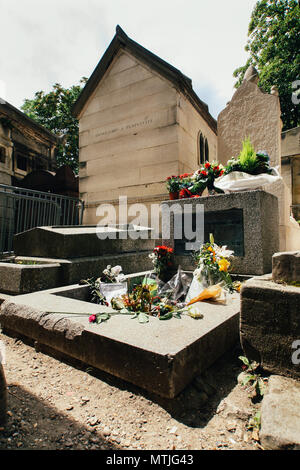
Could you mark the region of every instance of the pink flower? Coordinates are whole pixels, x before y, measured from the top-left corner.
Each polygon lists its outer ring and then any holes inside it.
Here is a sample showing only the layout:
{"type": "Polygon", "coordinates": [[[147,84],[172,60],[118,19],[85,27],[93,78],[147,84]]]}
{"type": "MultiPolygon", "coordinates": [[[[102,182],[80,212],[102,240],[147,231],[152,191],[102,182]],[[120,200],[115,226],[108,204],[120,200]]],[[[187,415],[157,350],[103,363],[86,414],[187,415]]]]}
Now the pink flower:
{"type": "Polygon", "coordinates": [[[89,322],[92,323],[96,322],[96,315],[94,314],[89,317],[89,322]]]}

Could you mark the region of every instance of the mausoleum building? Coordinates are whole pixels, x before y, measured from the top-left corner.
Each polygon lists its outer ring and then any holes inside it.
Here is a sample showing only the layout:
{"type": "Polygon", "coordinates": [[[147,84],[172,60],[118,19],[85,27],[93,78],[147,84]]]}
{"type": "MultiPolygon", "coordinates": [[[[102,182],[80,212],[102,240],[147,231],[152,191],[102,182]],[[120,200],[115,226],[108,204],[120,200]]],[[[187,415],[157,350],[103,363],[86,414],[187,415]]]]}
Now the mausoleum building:
{"type": "Polygon", "coordinates": [[[181,72],[128,37],[121,28],[117,27],[115,36],[90,78],[74,106],[73,113],[79,119],[80,143],[80,196],[85,202],[85,214],[84,223],[91,224],[98,222],[96,215],[96,209],[99,204],[106,202],[118,206],[120,195],[128,197],[128,204],[139,202],[148,206],[154,202],[158,203],[168,197],[165,182],[167,176],[196,171],[202,161],[217,159],[217,127],[216,122],[209,112],[208,107],[194,92],[191,80],[181,72]]]}
{"type": "Polygon", "coordinates": [[[20,181],[29,173],[36,170],[43,170],[52,171],[56,169],[56,158],[57,148],[61,143],[61,139],[6,101],[0,100],[0,184],[14,185],[18,186],[18,181],[20,181]]]}

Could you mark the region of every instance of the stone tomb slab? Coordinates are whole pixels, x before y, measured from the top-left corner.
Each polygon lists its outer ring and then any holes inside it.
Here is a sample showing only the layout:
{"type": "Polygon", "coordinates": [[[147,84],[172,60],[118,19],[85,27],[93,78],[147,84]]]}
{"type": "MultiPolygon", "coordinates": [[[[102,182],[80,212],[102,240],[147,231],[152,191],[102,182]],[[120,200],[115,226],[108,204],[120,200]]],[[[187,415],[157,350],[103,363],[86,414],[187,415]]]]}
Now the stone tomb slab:
{"type": "Polygon", "coordinates": [[[239,337],[239,297],[237,293],[226,306],[209,303],[203,303],[202,307],[203,319],[196,320],[184,315],[179,319],[164,321],[151,317],[149,323],[142,324],[126,315],[115,314],[108,321],[98,325],[90,324],[87,316],[75,314],[106,312],[107,308],[76,299],[84,299],[86,294],[86,286],[75,285],[62,288],[18,296],[4,302],[1,307],[0,322],[4,331],[14,332],[37,341],[53,349],[164,397],[173,398],[185,388],[197,374],[201,373],[228,350],[235,345],[239,337]],[[54,312],[72,312],[72,314],[56,313],[54,312]]]}
{"type": "Polygon", "coordinates": [[[117,253],[141,252],[154,249],[154,240],[150,238],[152,229],[145,227],[140,227],[130,224],[128,225],[104,226],[51,226],[37,227],[15,235],[14,240],[14,251],[16,255],[21,256],[41,257],[67,259],[107,255],[117,253]],[[107,238],[99,238],[100,235],[107,238]]]}

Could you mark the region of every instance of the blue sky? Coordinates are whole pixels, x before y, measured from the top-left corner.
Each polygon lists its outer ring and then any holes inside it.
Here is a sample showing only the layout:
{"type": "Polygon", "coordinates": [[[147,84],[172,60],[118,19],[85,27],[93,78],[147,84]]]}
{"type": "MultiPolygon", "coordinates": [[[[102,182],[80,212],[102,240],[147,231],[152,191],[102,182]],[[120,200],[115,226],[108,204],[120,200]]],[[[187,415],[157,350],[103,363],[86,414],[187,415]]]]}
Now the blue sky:
{"type": "Polygon", "coordinates": [[[247,31],[251,12],[257,0],[185,0],[91,0],[0,0],[0,16],[1,20],[0,35],[1,46],[0,67],[0,95],[6,94],[6,100],[18,107],[22,105],[24,98],[33,98],[35,91],[42,90],[49,91],[54,83],[58,82],[67,87],[77,83],[83,75],[89,77],[114,35],[116,24],[120,25],[130,37],[179,69],[193,80],[194,89],[201,99],[207,103],[212,114],[215,118],[231,98],[233,91],[234,79],[232,73],[235,68],[245,63],[247,55],[244,49],[247,39],[247,31]]]}

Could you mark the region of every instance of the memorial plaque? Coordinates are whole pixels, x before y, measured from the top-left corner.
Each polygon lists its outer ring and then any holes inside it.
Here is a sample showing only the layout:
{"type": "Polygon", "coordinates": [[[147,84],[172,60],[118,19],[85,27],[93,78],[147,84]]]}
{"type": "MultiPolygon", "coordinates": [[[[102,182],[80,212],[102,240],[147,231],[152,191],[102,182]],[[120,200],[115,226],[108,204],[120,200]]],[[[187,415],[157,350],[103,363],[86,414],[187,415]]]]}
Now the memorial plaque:
{"type": "MultiPolygon", "coordinates": [[[[213,234],[215,241],[218,245],[227,245],[228,249],[234,250],[235,256],[244,256],[244,236],[243,213],[243,209],[231,209],[222,211],[206,212],[204,216],[204,242],[208,242],[210,233],[213,234]]],[[[174,242],[175,254],[190,254],[190,251],[186,251],[186,243],[194,242],[196,237],[192,240],[186,240],[185,238],[179,239],[175,239],[174,242]]],[[[195,232],[196,224],[196,214],[192,213],[192,228],[195,232]]],[[[182,224],[184,219],[182,214],[182,224]]]]}

